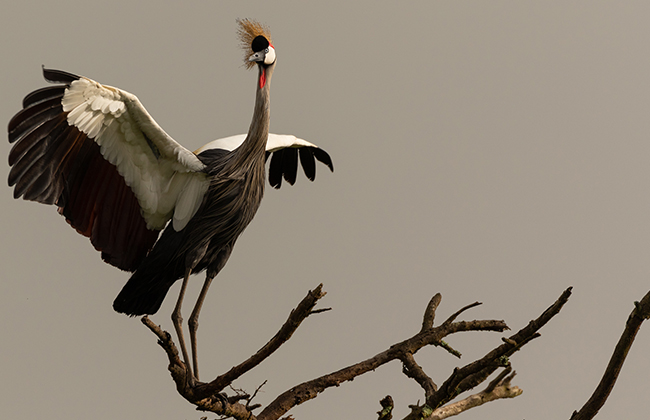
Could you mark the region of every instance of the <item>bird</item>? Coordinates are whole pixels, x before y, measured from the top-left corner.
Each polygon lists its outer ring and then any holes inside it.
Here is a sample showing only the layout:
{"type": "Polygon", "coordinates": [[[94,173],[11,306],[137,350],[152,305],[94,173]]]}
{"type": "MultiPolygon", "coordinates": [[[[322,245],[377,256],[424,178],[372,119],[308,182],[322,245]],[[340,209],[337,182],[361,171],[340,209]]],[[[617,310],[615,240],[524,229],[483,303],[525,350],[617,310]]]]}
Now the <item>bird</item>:
{"type": "Polygon", "coordinates": [[[313,181],[315,174],[315,158],[334,171],[330,155],[315,145],[294,136],[270,134],[270,83],[276,63],[276,52],[267,27],[252,19],[237,19],[238,33],[246,69],[257,68],[254,111],[248,133],[213,141],[193,152],[180,145],[160,127],[135,95],[115,87],[101,84],[91,79],[63,71],[43,68],[44,79],[57,85],[37,89],[23,99],[23,108],[8,123],[9,142],[14,143],[9,155],[9,186],[14,188],[14,197],[54,205],[76,231],[89,238],[106,263],[133,273],[114,301],[112,306],[117,312],[132,316],[156,314],[173,283],[182,279],[180,292],[171,316],[189,376],[198,380],[197,332],[199,315],[210,284],[226,263],[238,238],[254,217],[264,193],[266,160],[270,157],[269,183],[279,189],[283,178],[292,185],[296,178],[298,154],[306,176],[313,181]],[[188,321],[192,354],[191,365],[183,333],[181,309],[190,274],[206,271],[205,281],[188,321]]]}

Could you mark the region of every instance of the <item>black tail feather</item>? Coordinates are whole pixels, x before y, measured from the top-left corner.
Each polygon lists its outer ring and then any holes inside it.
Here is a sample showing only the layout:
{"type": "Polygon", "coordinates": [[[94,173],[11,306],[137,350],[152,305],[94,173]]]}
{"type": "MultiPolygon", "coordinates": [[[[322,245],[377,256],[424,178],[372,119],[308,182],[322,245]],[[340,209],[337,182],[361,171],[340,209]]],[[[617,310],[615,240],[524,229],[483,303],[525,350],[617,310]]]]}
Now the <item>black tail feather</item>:
{"type": "Polygon", "coordinates": [[[175,282],[183,277],[185,270],[185,258],[177,254],[177,250],[181,248],[185,237],[187,233],[185,229],[177,233],[170,224],[159,237],[153,248],[134,273],[117,296],[113,304],[114,311],[132,316],[153,315],[158,311],[169,290],[175,282]]]}
{"type": "Polygon", "coordinates": [[[158,311],[171,286],[176,282],[176,278],[155,277],[145,276],[136,271],[125,285],[114,301],[113,306],[115,311],[131,316],[152,315],[158,311]]]}

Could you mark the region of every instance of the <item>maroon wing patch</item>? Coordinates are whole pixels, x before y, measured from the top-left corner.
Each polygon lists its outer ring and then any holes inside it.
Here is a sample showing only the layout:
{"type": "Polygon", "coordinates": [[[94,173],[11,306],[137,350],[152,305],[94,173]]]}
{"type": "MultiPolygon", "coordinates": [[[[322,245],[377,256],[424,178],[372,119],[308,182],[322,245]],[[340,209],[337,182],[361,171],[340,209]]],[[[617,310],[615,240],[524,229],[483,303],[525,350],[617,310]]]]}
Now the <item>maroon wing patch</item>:
{"type": "Polygon", "coordinates": [[[66,73],[43,69],[46,79],[67,84],[39,89],[26,96],[23,102],[23,109],[13,117],[8,126],[10,143],[15,143],[9,155],[10,172],[8,182],[14,189],[14,197],[58,206],[60,212],[71,226],[83,235],[89,237],[94,247],[101,252],[104,261],[123,270],[134,271],[156,241],[159,231],[147,229],[138,201],[115,167],[103,158],[98,145],[75,127],[69,125],[61,103],[67,85],[79,77],[66,73]]]}

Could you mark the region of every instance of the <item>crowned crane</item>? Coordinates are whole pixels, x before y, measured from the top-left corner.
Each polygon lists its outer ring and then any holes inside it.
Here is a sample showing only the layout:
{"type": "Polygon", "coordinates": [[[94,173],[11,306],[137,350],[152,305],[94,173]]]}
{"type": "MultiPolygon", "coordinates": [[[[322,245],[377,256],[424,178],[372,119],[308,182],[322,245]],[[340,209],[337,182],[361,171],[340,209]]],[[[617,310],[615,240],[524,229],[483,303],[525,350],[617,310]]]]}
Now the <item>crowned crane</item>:
{"type": "Polygon", "coordinates": [[[257,66],[256,95],[253,117],[247,134],[214,141],[193,153],[172,139],[153,119],[135,95],[67,72],[43,69],[46,81],[62,84],[37,90],[25,97],[22,110],[8,123],[9,141],[15,143],[9,155],[9,185],[14,187],[14,197],[55,205],[71,226],[91,241],[107,263],[133,273],[113,304],[115,311],[132,316],[156,313],[171,286],[179,279],[183,280],[172,318],[188,372],[198,380],[198,363],[196,334],[199,314],[210,284],[228,260],[237,239],[255,215],[263,195],[265,179],[265,160],[271,152],[270,181],[274,187],[279,187],[283,176],[291,185],[296,179],[298,147],[302,165],[308,178],[314,180],[316,158],[333,170],[329,155],[315,145],[294,137],[269,134],[269,87],[276,61],[276,53],[267,29],[253,20],[238,20],[238,32],[244,52],[246,68],[257,66]],[[206,278],[188,322],[192,350],[193,374],[183,334],[181,308],[190,274],[204,271],[206,278]]]}

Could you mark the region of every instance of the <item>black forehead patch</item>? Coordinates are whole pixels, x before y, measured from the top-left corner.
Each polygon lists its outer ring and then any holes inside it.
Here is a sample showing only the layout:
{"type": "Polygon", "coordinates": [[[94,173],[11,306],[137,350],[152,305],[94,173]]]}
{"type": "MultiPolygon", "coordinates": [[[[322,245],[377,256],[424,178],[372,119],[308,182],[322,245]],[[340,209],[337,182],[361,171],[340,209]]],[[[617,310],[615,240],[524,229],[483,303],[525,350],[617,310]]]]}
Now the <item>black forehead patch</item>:
{"type": "Polygon", "coordinates": [[[253,52],[258,52],[264,50],[269,46],[269,42],[264,36],[260,35],[257,35],[253,40],[251,44],[251,49],[252,47],[253,52]]]}

